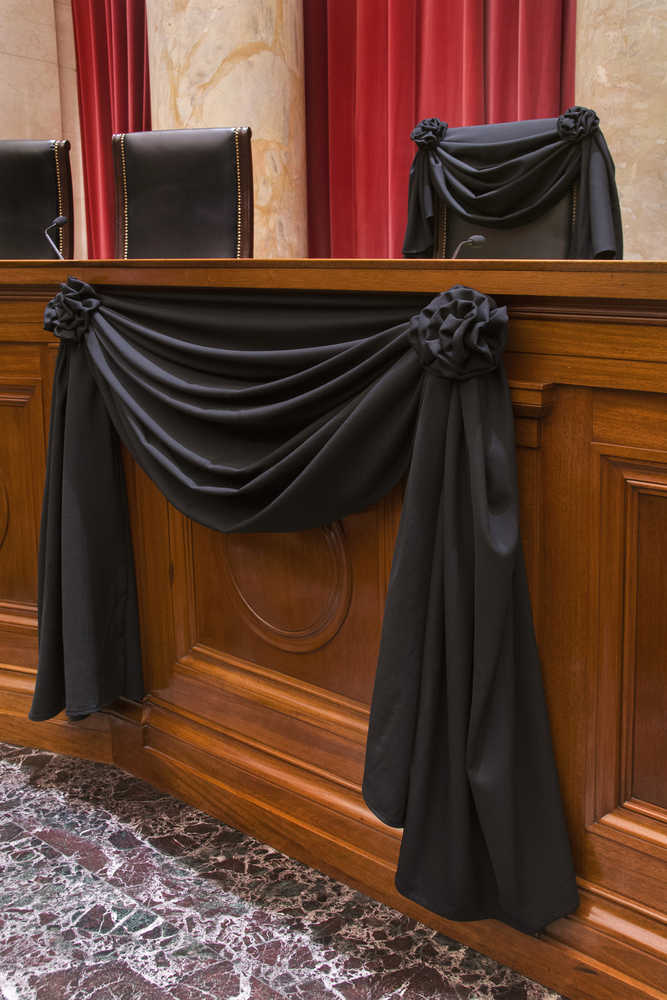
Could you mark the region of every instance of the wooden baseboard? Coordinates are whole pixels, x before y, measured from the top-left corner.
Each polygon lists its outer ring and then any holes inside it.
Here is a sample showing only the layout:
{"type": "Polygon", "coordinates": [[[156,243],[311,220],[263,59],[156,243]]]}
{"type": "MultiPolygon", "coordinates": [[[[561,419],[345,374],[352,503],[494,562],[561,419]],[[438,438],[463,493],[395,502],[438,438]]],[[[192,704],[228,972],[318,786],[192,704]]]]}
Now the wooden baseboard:
{"type": "Polygon", "coordinates": [[[527,936],[493,920],[458,924],[436,916],[399,895],[393,885],[399,834],[381,825],[364,806],[358,793],[341,794],[341,786],[303,770],[299,776],[296,764],[273,754],[268,746],[262,749],[208,728],[202,720],[187,719],[162,705],[148,708],[141,726],[117,713],[112,720],[114,760],[121,767],[239,829],[413,917],[574,1000],[665,1000],[659,985],[667,972],[664,927],[659,916],[620,899],[608,899],[590,887],[582,886],[582,906],[576,916],[555,922],[539,937],[527,936]]]}
{"type": "Polygon", "coordinates": [[[34,673],[19,671],[0,666],[0,741],[21,746],[32,747],[106,763],[112,763],[111,720],[106,714],[99,713],[77,722],[70,722],[64,714],[46,722],[31,722],[28,717],[34,685],[34,673]]]}
{"type": "Polygon", "coordinates": [[[541,937],[529,937],[493,920],[459,924],[438,917],[399,895],[393,884],[400,834],[382,825],[364,806],[359,792],[331,776],[299,766],[299,762],[231,734],[210,728],[203,719],[190,718],[161,704],[141,707],[125,703],[76,723],[61,716],[49,722],[32,723],[26,718],[30,702],[29,679],[3,669],[0,673],[0,740],[114,764],[303,862],[346,883],[574,1000],[664,1000],[660,985],[667,971],[665,926],[659,914],[583,883],[582,905],[575,916],[554,922],[541,937]]]}
{"type": "Polygon", "coordinates": [[[493,920],[458,924],[441,918],[400,896],[393,885],[400,833],[384,826],[365,808],[358,787],[318,768],[311,768],[281,752],[169,708],[164,702],[139,706],[124,702],[77,723],[62,717],[36,724],[27,720],[33,679],[20,672],[0,670],[0,740],[114,764],[303,862],[346,883],[574,1000],[664,1000],[660,985],[667,971],[667,940],[662,915],[583,882],[581,907],[575,916],[554,922],[541,937],[529,937],[493,920]]]}

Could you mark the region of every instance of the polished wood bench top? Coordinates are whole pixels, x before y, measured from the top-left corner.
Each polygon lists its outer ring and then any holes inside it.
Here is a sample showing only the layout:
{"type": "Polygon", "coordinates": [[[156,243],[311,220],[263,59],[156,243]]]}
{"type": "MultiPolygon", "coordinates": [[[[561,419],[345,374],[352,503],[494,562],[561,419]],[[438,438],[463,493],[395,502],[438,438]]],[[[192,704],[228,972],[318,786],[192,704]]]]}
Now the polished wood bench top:
{"type": "Polygon", "coordinates": [[[8,290],[12,286],[49,287],[71,275],[79,276],[91,284],[121,284],[131,286],[295,288],[399,292],[437,292],[456,284],[469,284],[491,295],[548,297],[597,298],[667,301],[667,261],[595,261],[451,260],[279,259],[175,260],[52,261],[7,261],[0,263],[0,288],[8,290]]]}

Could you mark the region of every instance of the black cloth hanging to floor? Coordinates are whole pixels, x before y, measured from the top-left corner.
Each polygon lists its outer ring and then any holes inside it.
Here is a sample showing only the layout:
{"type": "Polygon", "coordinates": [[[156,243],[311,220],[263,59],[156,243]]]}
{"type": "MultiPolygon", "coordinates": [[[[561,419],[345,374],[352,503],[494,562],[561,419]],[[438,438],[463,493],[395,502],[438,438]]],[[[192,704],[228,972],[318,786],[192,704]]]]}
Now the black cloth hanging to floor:
{"type": "Polygon", "coordinates": [[[324,524],[371,506],[407,473],[406,492],[387,598],[372,708],[363,791],[368,806],[386,823],[404,828],[397,878],[399,892],[455,921],[496,917],[531,932],[576,908],[578,899],[552,748],[519,535],[512,406],[502,363],[507,327],[507,311],[477,291],[458,286],[428,302],[419,296],[243,290],[132,292],[98,291],[72,277],[46,308],[45,326],[61,338],[55,380],[40,551],[40,657],[31,719],[47,719],[65,708],[72,718],[95,711],[119,696],[137,699],[143,695],[132,550],[118,437],[171,502],[190,517],[218,531],[290,531],[324,524]]]}
{"type": "Polygon", "coordinates": [[[410,134],[417,148],[410,172],[408,216],[403,252],[406,257],[432,257],[438,198],[470,223],[500,228],[519,226],[541,216],[576,182],[578,191],[573,234],[568,256],[575,259],[623,258],[622,226],[614,163],[601,130],[597,114],[591,109],[575,106],[557,118],[449,129],[447,123],[435,118],[423,119],[410,134]]]}

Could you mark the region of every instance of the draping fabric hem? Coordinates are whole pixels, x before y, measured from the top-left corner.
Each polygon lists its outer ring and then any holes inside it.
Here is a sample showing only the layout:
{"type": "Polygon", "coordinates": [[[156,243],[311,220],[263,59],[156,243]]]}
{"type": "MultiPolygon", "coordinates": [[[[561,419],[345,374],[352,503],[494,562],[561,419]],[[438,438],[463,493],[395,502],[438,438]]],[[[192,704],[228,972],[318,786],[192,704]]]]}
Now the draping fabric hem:
{"type": "Polygon", "coordinates": [[[386,826],[399,829],[403,827],[404,819],[404,814],[399,817],[390,817],[390,815],[375,807],[367,795],[365,784],[362,787],[362,797],[368,809],[386,826]]]}
{"type": "MultiPolygon", "coordinates": [[[[102,711],[110,705],[117,698],[113,698],[92,707],[79,709],[67,709],[64,703],[58,712],[46,714],[33,714],[31,710],[27,717],[32,721],[38,722],[49,721],[64,711],[69,721],[78,721],[91,715],[102,711]]],[[[119,695],[119,697],[127,697],[124,695],[119,695]]],[[[128,698],[133,701],[136,699],[128,698]]]]}
{"type": "Polygon", "coordinates": [[[459,907],[451,908],[443,907],[433,900],[429,900],[421,893],[413,890],[401,878],[400,869],[394,880],[395,886],[400,895],[416,903],[427,910],[453,922],[471,922],[492,919],[506,924],[525,934],[538,935],[552,922],[575,912],[579,905],[578,891],[574,897],[570,894],[563,897],[562,905],[554,905],[549,909],[548,914],[535,921],[521,921],[498,906],[491,905],[467,909],[459,907]]]}

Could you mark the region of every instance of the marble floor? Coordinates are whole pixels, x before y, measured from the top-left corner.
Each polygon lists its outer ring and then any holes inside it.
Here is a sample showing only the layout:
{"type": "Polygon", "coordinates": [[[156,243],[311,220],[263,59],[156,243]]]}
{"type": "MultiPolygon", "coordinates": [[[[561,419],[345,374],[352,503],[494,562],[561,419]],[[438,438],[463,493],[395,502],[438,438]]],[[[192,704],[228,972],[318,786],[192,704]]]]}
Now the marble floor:
{"type": "Polygon", "coordinates": [[[5,1000],[317,1000],[436,1000],[559,1000],[557,995],[414,921],[232,829],[115,768],[48,753],[0,744],[0,999],[5,1000]]]}

